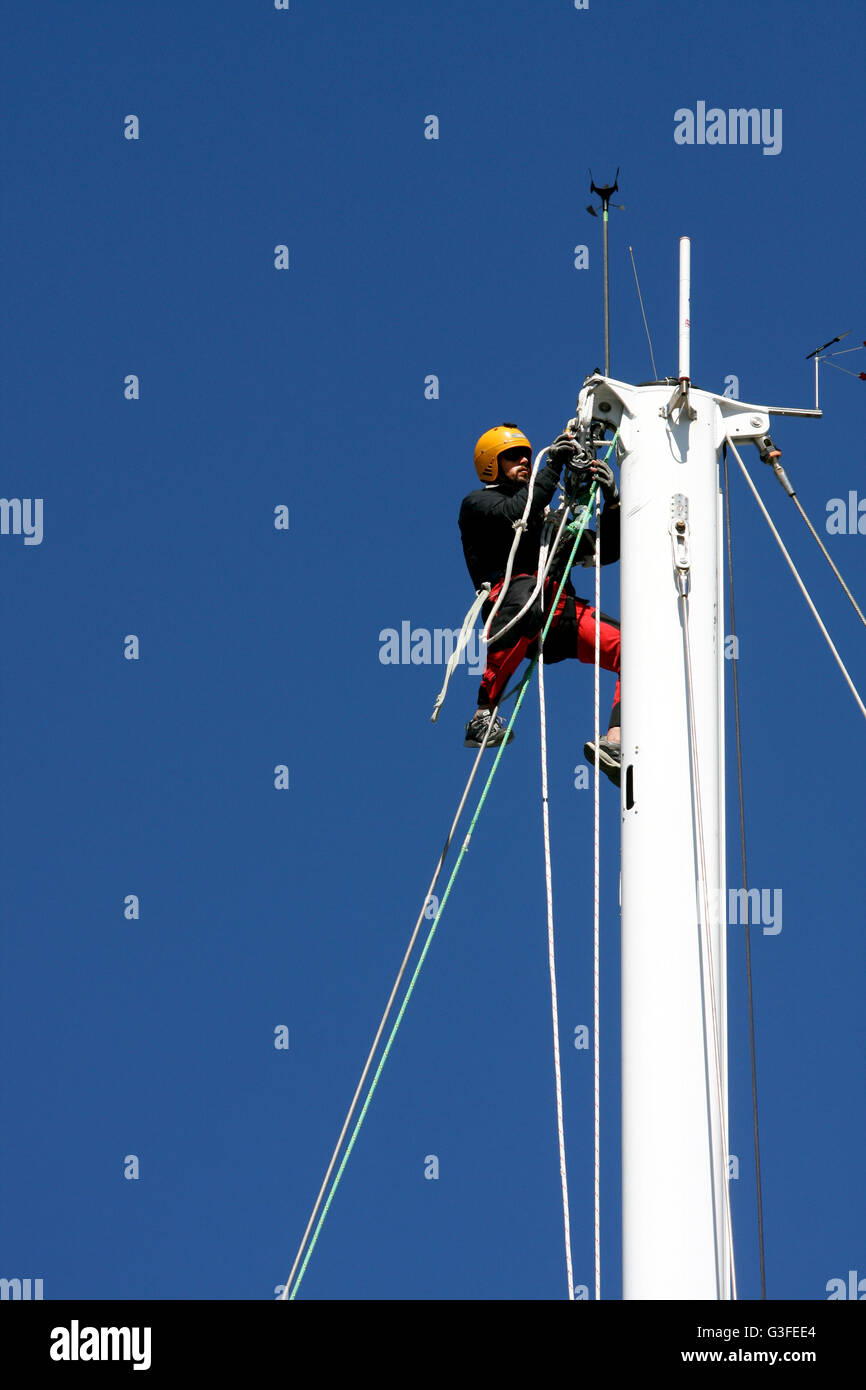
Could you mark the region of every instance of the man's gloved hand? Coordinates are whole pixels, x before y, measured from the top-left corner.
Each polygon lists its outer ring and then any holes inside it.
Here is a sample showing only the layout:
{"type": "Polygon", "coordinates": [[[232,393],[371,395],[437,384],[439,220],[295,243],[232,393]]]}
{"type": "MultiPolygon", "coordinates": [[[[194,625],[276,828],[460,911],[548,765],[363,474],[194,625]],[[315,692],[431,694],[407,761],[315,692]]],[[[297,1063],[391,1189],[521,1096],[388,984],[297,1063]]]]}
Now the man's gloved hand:
{"type": "Polygon", "coordinates": [[[613,471],[609,463],[599,459],[591,466],[591,473],[594,480],[598,482],[606,505],[616,505],[619,501],[619,494],[613,471]]]}
{"type": "Polygon", "coordinates": [[[580,448],[577,440],[571,435],[567,433],[562,433],[555,440],[548,450],[548,461],[553,463],[560,470],[571,461],[580,448]]]}

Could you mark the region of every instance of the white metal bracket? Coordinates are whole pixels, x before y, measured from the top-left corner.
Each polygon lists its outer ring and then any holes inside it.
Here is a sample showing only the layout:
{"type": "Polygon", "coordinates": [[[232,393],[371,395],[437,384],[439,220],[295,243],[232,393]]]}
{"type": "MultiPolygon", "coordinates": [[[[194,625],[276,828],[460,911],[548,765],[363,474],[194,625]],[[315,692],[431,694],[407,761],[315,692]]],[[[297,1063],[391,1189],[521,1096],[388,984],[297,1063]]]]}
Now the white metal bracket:
{"type": "Polygon", "coordinates": [[[685,495],[678,493],[673,495],[671,506],[671,531],[674,566],[679,593],[686,596],[689,590],[690,570],[688,500],[685,495]]]}
{"type": "Polygon", "coordinates": [[[675,411],[679,413],[680,420],[686,419],[693,420],[697,418],[697,411],[691,404],[689,397],[690,381],[686,378],[682,378],[679,382],[667,405],[661,407],[658,414],[665,419],[671,418],[675,411]]]}

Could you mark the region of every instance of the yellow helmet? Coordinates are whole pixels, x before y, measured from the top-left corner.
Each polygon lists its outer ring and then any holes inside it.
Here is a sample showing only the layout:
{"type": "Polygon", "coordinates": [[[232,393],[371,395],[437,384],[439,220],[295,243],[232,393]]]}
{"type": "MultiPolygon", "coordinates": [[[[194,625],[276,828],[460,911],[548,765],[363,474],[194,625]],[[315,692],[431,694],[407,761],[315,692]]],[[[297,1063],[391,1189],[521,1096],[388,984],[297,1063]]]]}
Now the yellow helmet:
{"type": "Polygon", "coordinates": [[[482,482],[491,483],[495,481],[498,475],[498,455],[509,449],[524,445],[532,458],[532,447],[529,441],[515,424],[506,423],[486,431],[478,440],[475,447],[474,460],[476,470],[482,482]]]}

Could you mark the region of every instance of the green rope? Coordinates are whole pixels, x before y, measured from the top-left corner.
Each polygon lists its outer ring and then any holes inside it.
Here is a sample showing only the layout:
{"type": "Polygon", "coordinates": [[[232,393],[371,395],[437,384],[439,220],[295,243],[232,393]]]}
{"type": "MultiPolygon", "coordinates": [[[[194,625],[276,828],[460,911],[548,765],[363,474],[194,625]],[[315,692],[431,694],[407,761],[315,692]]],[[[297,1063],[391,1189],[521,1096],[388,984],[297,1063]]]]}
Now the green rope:
{"type": "MultiPolygon", "coordinates": [[[[341,1162],[334,1178],[293,1287],[289,1294],[289,1300],[294,1300],[335,1194],[354,1146],[410,999],[457,875],[464,858],[512,728],[538,661],[538,647],[522,680],[515,706],[479,800],[444,893],[398,1013],[341,1162]]],[[[575,540],[541,636],[542,647],[548,633],[581,539],[592,511],[598,485],[593,482],[580,522],[571,522],[567,529],[575,534],[575,540]]],[[[605,459],[609,457],[618,436],[618,430],[610,443],[605,459]]]]}

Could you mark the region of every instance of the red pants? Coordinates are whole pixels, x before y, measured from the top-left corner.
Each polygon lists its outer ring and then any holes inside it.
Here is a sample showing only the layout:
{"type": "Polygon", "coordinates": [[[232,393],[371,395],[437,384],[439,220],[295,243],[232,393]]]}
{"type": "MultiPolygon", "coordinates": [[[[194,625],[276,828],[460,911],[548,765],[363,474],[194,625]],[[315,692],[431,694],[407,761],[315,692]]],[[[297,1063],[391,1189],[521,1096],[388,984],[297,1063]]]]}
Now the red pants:
{"type": "MultiPolygon", "coordinates": [[[[478,697],[478,708],[488,708],[496,705],[521,661],[534,646],[546,620],[546,604],[552,602],[558,584],[547,580],[544,613],[539,597],[524,617],[497,642],[496,635],[524,606],[537,580],[536,576],[515,576],[494,621],[487,657],[487,662],[478,697]]],[[[603,669],[620,673],[620,625],[616,620],[596,611],[586,600],[563,592],[543,647],[544,664],[549,665],[572,657],[592,665],[595,660],[595,635],[597,616],[600,633],[600,663],[603,669]]],[[[618,678],[608,727],[620,726],[620,682],[618,678]]],[[[482,611],[485,621],[502,586],[500,581],[491,588],[490,600],[482,611]]]]}

